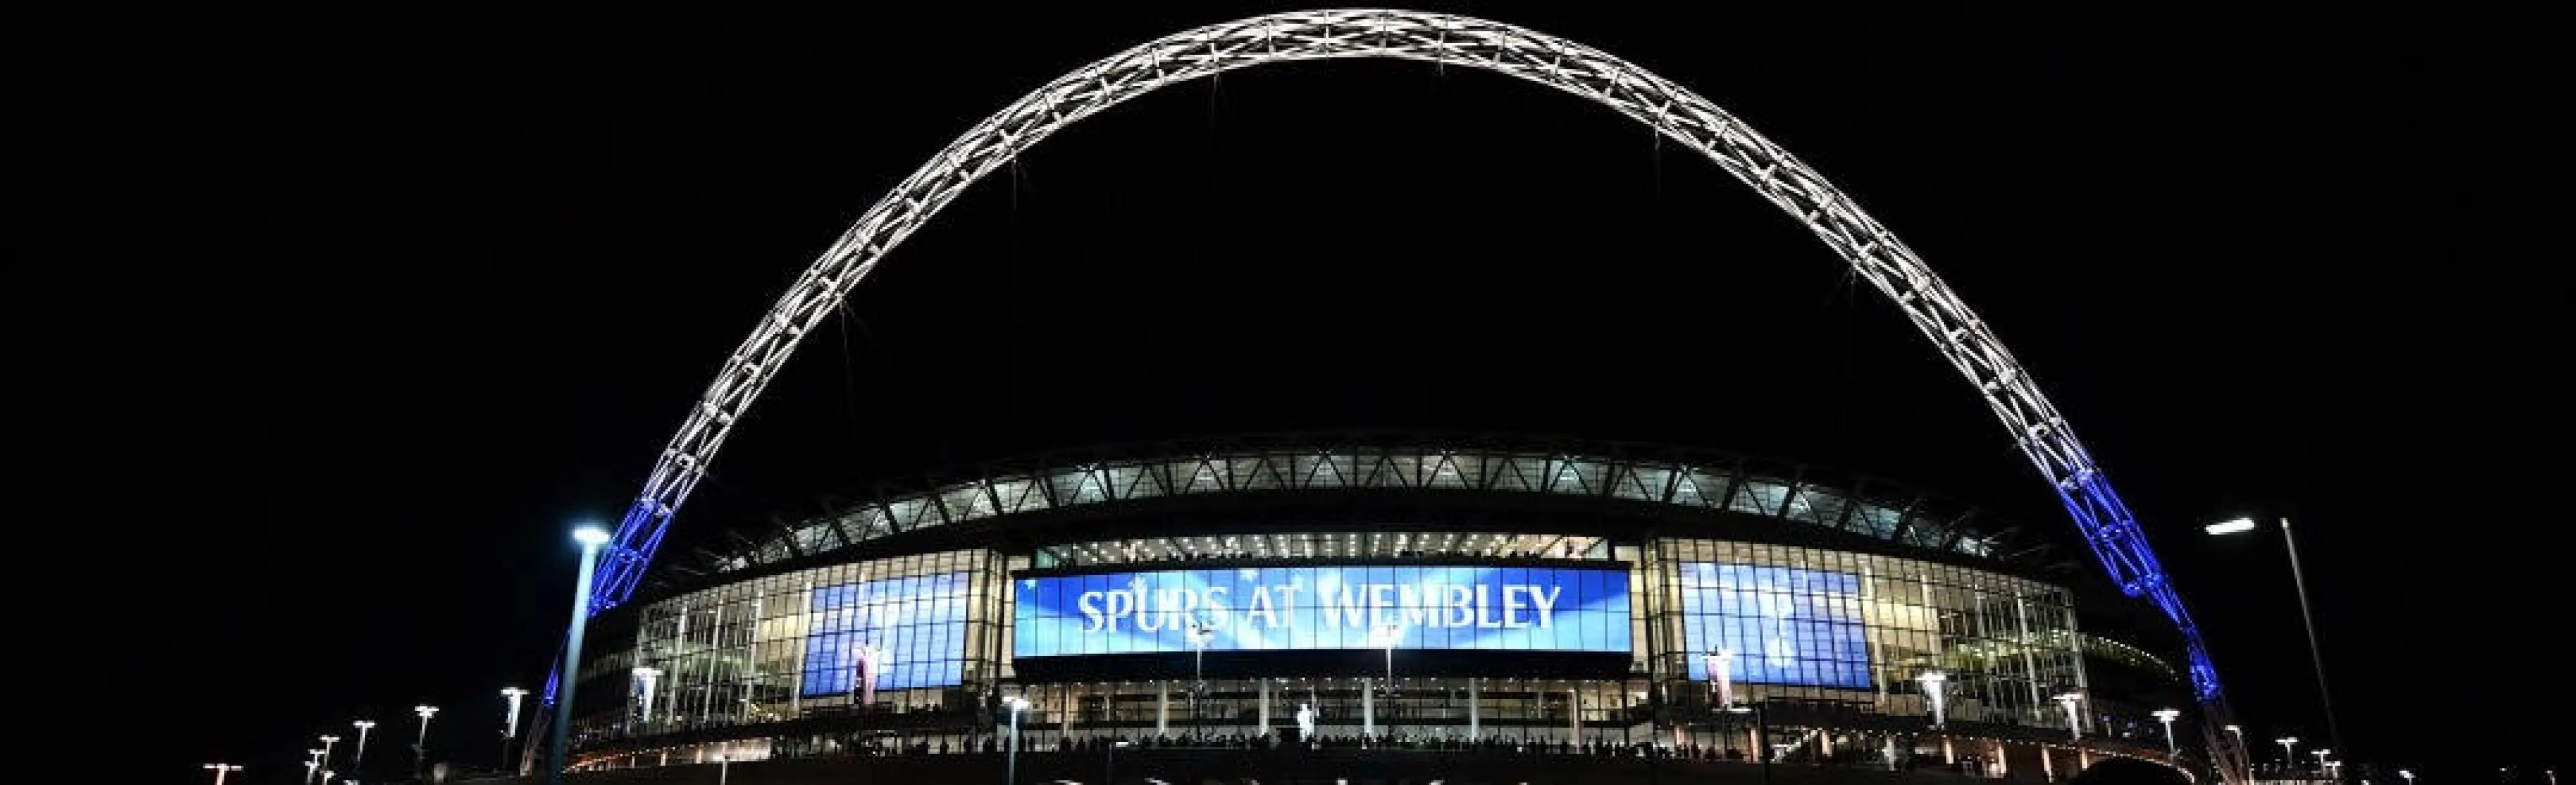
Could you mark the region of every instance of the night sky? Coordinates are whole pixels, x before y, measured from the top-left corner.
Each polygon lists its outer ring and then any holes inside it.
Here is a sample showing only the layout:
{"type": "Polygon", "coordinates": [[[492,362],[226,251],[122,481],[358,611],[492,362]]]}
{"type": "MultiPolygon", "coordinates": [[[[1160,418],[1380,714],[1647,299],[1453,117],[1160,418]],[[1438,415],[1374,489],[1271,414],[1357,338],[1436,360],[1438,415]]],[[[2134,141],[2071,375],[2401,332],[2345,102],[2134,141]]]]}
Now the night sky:
{"type": "MultiPolygon", "coordinates": [[[[148,749],[129,781],[188,782],[217,757],[249,764],[248,782],[289,782],[313,735],[381,720],[370,758],[405,759],[414,702],[443,706],[431,743],[441,758],[493,759],[502,685],[538,686],[567,612],[575,521],[615,519],[712,371],[788,282],[882,192],[983,116],[1066,70],[1165,33],[1286,6],[1198,2],[1162,12],[861,3],[835,17],[616,10],[583,16],[223,11],[156,19],[97,67],[114,80],[124,229],[98,237],[102,298],[137,315],[108,322],[97,446],[117,509],[155,537],[132,568],[166,584],[133,651],[207,676],[175,698],[214,712],[148,749]]],[[[2564,624],[2565,583],[2546,578],[2562,515],[2512,468],[2558,463],[2531,417],[2564,350],[2543,348],[2550,312],[2514,305],[2519,270],[2564,262],[2485,249],[2509,224],[2466,173],[2497,170],[2500,140],[2478,144],[2442,44],[2457,42],[2456,19],[2221,13],[2155,5],[2115,13],[1933,3],[1886,10],[1714,4],[1703,12],[1568,2],[1544,8],[1433,4],[1594,44],[1708,96],[1823,172],[1905,240],[1995,327],[2112,472],[2199,616],[2250,737],[2326,737],[2278,534],[2212,540],[2199,525],[2240,514],[2297,520],[2350,758],[2465,783],[2562,754],[2559,730],[2525,717],[2568,677],[2536,637],[2564,624]]],[[[675,528],[667,554],[816,511],[822,495],[923,486],[991,461],[1106,443],[1354,427],[1630,439],[1748,452],[1906,480],[2065,537],[2065,516],[1977,399],[1888,304],[1800,227],[1712,165],[1590,102],[1501,76],[1416,63],[1368,61],[1272,66],[1163,90],[1076,125],[972,190],[908,242],[811,338],[735,436],[675,528]]]]}

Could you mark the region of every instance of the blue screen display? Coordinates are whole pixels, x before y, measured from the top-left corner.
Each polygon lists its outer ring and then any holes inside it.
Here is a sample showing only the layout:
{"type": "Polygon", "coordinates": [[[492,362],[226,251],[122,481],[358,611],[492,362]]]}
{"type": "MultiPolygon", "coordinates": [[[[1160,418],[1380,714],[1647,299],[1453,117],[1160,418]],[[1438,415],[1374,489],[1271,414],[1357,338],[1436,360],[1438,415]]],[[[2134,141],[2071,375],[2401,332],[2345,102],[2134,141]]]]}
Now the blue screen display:
{"type": "Polygon", "coordinates": [[[1860,581],[1855,574],[1778,567],[1698,562],[1682,563],[1679,588],[1690,679],[1708,680],[1708,663],[1701,654],[1712,650],[1733,652],[1728,669],[1733,682],[1804,685],[1859,689],[1871,688],[1872,679],[1859,593],[1860,581]]]}
{"type": "Polygon", "coordinates": [[[1390,637],[1395,648],[1418,649],[1627,652],[1631,646],[1627,571],[1614,569],[1448,566],[1303,566],[1152,571],[1018,579],[1013,653],[1019,658],[1193,651],[1188,632],[1194,624],[1210,631],[1207,651],[1383,648],[1390,637]]]}
{"type": "Polygon", "coordinates": [[[880,654],[872,685],[879,691],[959,685],[962,681],[969,573],[956,573],[880,580],[814,588],[810,599],[811,623],[802,675],[802,694],[810,696],[853,692],[862,668],[862,653],[871,647],[880,654]]]}

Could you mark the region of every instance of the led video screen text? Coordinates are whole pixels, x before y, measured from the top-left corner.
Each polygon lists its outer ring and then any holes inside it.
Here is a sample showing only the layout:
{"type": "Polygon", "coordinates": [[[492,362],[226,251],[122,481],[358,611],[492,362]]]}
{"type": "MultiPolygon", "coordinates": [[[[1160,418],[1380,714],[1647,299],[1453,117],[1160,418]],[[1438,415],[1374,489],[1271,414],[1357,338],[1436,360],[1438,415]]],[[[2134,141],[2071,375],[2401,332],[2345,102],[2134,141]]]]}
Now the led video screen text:
{"type": "Polygon", "coordinates": [[[1317,649],[1410,649],[1625,652],[1631,647],[1627,571],[1614,569],[1459,566],[1298,566],[1151,571],[1020,578],[1016,586],[1014,654],[1022,658],[1086,655],[1192,652],[1191,629],[1206,630],[1205,652],[1317,649]]]}
{"type": "Polygon", "coordinates": [[[1732,652],[1728,669],[1733,682],[1867,689],[1873,685],[1857,575],[1849,573],[1766,566],[1696,562],[1682,562],[1679,585],[1689,679],[1708,680],[1707,651],[1732,652]]]}

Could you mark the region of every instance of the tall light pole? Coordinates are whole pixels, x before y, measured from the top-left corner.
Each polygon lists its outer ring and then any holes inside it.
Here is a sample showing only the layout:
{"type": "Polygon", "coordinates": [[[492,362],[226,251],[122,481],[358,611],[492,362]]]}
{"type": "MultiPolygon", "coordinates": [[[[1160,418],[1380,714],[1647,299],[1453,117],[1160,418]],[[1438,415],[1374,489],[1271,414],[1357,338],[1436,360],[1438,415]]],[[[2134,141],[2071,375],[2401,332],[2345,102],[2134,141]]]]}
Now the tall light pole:
{"type": "Polygon", "coordinates": [[[2301,741],[2296,737],[2281,737],[2274,741],[2284,747],[2284,756],[2285,774],[2296,769],[2295,746],[2301,741]]]}
{"type": "Polygon", "coordinates": [[[640,684],[640,702],[641,712],[638,721],[648,727],[651,720],[654,693],[658,678],[664,673],[660,669],[644,666],[638,666],[631,669],[631,674],[640,684]]]}
{"type": "Polygon", "coordinates": [[[352,775],[358,776],[363,774],[363,756],[370,730],[378,724],[370,720],[356,720],[351,723],[358,731],[358,736],[353,754],[352,775]]]}
{"type": "Polygon", "coordinates": [[[1933,727],[1939,728],[1945,725],[1945,697],[1943,688],[1946,680],[1946,675],[1938,670],[1925,672],[1918,677],[1929,700],[1933,717],[1933,727]]]}
{"type": "MultiPolygon", "coordinates": [[[[2329,732],[2328,743],[2337,748],[2341,747],[2339,727],[2333,707],[2325,669],[2322,664],[2321,648],[2308,596],[2305,590],[2303,573],[2289,518],[2283,517],[2279,522],[2292,573],[2319,690],[2319,695],[2329,732]]],[[[2228,521],[2208,525],[2204,530],[2213,535],[2224,535],[2251,531],[2258,527],[2252,518],[2237,518],[2228,521]]]]}
{"type": "Polygon", "coordinates": [[[1704,657],[1704,663],[1721,709],[1731,709],[1735,703],[1732,690],[1731,673],[1731,664],[1734,654],[1731,650],[1711,650],[1704,657]]]}
{"type": "Polygon", "coordinates": [[[2329,768],[2328,763],[2328,759],[2334,751],[2330,748],[2320,748],[2309,753],[2318,759],[2317,770],[2322,775],[2326,774],[2329,768]]]}
{"type": "Polygon", "coordinates": [[[547,785],[560,785],[566,761],[569,726],[576,690],[583,637],[590,608],[590,598],[598,551],[610,538],[608,532],[596,526],[584,525],[573,531],[573,539],[583,547],[578,564],[576,588],[563,662],[557,665],[559,692],[554,709],[545,774],[547,785]]]}
{"type": "Polygon", "coordinates": [[[215,785],[223,785],[227,774],[234,771],[241,771],[243,767],[238,765],[219,763],[205,764],[202,768],[215,771],[215,785]]]}
{"type": "Polygon", "coordinates": [[[324,746],[321,760],[323,767],[331,765],[334,747],[339,739],[339,736],[326,734],[318,737],[324,746]]]}
{"type": "Polygon", "coordinates": [[[509,769],[510,748],[515,739],[522,698],[528,694],[527,690],[513,686],[502,688],[501,695],[506,702],[505,724],[502,735],[500,768],[504,770],[509,769]]]}
{"type": "Polygon", "coordinates": [[[1016,785],[1016,755],[1020,745],[1019,720],[1020,716],[1030,705],[1024,696],[1013,696],[1006,701],[1010,714],[1009,724],[1010,728],[1006,770],[1006,785],[1016,785]]]}
{"type": "Polygon", "coordinates": [[[2079,707],[2079,703],[2084,696],[2081,692],[2070,691],[2055,696],[2055,700],[2062,706],[2067,719],[2072,739],[2078,740],[2082,738],[2079,707]]]}
{"type": "Polygon", "coordinates": [[[1392,674],[1392,650],[1401,643],[1405,630],[1399,623],[1390,622],[1377,628],[1377,638],[1385,653],[1386,694],[1392,696],[1394,692],[1392,674]]]}
{"type": "Polygon", "coordinates": [[[1393,738],[1393,731],[1396,708],[1392,700],[1399,696],[1392,675],[1392,652],[1401,642],[1405,632],[1404,626],[1396,622],[1388,622],[1377,629],[1376,634],[1384,651],[1385,661],[1385,671],[1384,684],[1379,693],[1391,700],[1387,708],[1386,738],[1393,738]]]}
{"type": "Polygon", "coordinates": [[[423,704],[414,706],[414,712],[420,720],[419,730],[414,747],[416,752],[416,776],[427,778],[426,743],[426,734],[431,718],[440,710],[434,706],[423,704]]]}
{"type": "Polygon", "coordinates": [[[306,769],[305,782],[312,782],[316,774],[320,770],[323,751],[318,749],[308,749],[308,759],[304,764],[306,769]]]}
{"type": "Polygon", "coordinates": [[[2180,711],[2175,709],[2167,708],[2155,711],[2151,714],[2161,722],[2168,741],[2169,753],[2169,759],[2178,758],[2178,745],[2173,734],[2173,723],[2180,715],[2180,711]]]}
{"type": "Polygon", "coordinates": [[[1204,728],[1202,698],[1207,689],[1204,673],[1204,655],[1206,646],[1214,636],[1213,631],[1194,618],[1189,621],[1187,636],[1194,649],[1194,676],[1191,694],[1191,722],[1204,728]]]}

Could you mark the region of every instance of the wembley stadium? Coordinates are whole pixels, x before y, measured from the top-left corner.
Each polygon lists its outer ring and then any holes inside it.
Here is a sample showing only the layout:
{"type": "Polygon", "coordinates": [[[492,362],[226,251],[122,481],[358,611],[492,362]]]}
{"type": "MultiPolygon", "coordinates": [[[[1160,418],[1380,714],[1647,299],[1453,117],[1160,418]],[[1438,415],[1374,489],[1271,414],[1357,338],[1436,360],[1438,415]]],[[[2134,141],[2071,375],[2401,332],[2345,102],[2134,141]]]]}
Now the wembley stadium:
{"type": "Polygon", "coordinates": [[[736,550],[665,559],[633,600],[597,615],[575,684],[572,766],[587,780],[657,781],[678,766],[837,767],[865,758],[877,777],[971,780],[995,765],[1017,733],[1019,777],[1156,764],[1220,778],[1235,765],[1267,782],[1298,781],[1296,761],[1319,761],[1311,781],[1343,780],[1351,766],[1416,766],[1451,780],[1523,781],[1567,753],[1599,758],[1567,778],[1611,776],[1604,762],[1729,770],[1936,771],[2034,781],[2059,779],[2110,755],[2198,768],[2155,711],[2192,703],[2179,641],[2150,609],[2069,563],[2080,553],[1968,506],[1877,479],[1762,459],[1661,446],[1339,434],[1105,449],[994,466],[939,486],[831,502],[824,514],[737,527],[736,550]]]}

